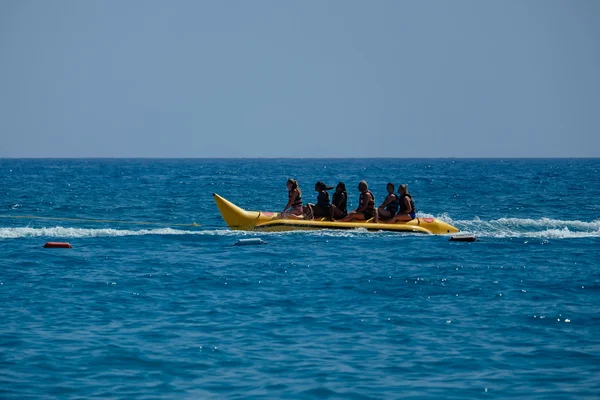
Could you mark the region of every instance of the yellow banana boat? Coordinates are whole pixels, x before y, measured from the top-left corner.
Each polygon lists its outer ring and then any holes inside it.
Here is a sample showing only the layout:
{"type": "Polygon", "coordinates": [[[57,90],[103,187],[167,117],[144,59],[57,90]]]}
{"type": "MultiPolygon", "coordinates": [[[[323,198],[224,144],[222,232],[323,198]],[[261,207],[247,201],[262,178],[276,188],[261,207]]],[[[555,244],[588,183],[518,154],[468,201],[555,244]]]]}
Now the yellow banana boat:
{"type": "Polygon", "coordinates": [[[213,193],[215,201],[224,220],[232,230],[246,230],[276,232],[298,230],[339,229],[366,229],[370,231],[386,231],[431,234],[446,234],[457,233],[459,230],[453,226],[438,219],[432,218],[417,218],[407,222],[399,222],[391,224],[370,222],[373,220],[357,222],[338,222],[323,220],[297,220],[281,218],[280,213],[255,211],[246,211],[218,195],[213,193]]]}

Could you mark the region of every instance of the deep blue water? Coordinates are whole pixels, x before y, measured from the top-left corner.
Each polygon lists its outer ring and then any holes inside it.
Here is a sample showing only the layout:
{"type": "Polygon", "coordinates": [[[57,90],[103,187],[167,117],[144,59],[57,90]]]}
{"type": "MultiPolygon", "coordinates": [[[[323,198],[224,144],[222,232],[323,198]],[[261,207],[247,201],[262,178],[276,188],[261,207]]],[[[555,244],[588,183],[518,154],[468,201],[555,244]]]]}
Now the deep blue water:
{"type": "Polygon", "coordinates": [[[600,160],[0,160],[0,398],[365,398],[599,398],[600,390],[600,160]],[[280,210],[286,203],[285,179],[297,177],[308,201],[314,181],[347,182],[352,203],[356,206],[358,180],[366,179],[381,202],[387,181],[408,183],[421,215],[438,216],[479,237],[477,243],[451,243],[447,237],[363,232],[299,232],[255,235],[227,230],[210,195],[214,191],[247,209],[280,210]],[[45,217],[160,222],[168,226],[12,218],[31,215],[45,217]],[[234,241],[247,235],[262,237],[269,245],[233,248],[234,241]],[[46,241],[70,241],[74,249],[42,249],[46,241]],[[173,226],[195,222],[201,227],[173,226]]]}

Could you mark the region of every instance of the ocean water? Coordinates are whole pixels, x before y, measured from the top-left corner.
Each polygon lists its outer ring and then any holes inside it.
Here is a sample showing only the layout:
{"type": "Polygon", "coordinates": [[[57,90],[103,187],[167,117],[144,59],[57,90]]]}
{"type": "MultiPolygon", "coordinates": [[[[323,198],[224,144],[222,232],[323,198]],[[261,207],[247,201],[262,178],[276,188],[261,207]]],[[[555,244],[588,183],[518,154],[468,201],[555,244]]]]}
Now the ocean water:
{"type": "Polygon", "coordinates": [[[516,398],[600,398],[600,159],[520,160],[13,160],[0,159],[0,398],[311,398],[378,399],[409,398],[497,399],[516,398]],[[211,197],[214,191],[246,209],[279,210],[286,204],[285,181],[289,176],[299,179],[305,200],[314,200],[313,182],[347,182],[351,203],[356,206],[358,180],[366,179],[381,202],[387,182],[408,183],[421,216],[437,216],[480,238],[476,243],[453,243],[445,236],[329,231],[260,234],[228,231],[211,197]],[[269,245],[237,247],[231,245],[242,237],[262,237],[269,245]],[[70,241],[74,249],[43,249],[45,241],[70,241]],[[157,223],[136,224],[91,220],[157,223]]]}

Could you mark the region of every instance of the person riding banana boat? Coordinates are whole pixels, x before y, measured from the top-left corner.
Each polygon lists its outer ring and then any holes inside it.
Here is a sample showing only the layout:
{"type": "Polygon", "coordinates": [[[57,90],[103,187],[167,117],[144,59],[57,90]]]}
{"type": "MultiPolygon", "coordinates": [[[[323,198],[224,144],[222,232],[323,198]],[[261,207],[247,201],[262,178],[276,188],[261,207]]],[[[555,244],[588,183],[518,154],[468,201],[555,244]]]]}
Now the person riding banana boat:
{"type": "Polygon", "coordinates": [[[336,187],[336,191],[333,195],[332,201],[333,211],[333,219],[337,220],[345,218],[348,214],[347,209],[347,200],[348,196],[347,195],[345,183],[339,182],[336,187]]]}
{"type": "Polygon", "coordinates": [[[412,196],[409,192],[406,184],[401,184],[398,191],[399,197],[399,206],[398,213],[392,218],[387,222],[392,223],[403,221],[404,222],[410,221],[416,218],[416,208],[412,196]]]}
{"type": "Polygon", "coordinates": [[[331,203],[330,196],[328,190],[334,189],[319,181],[315,185],[315,189],[318,193],[317,200],[317,204],[307,204],[306,210],[308,215],[311,219],[318,218],[327,218],[327,220],[333,220],[334,211],[333,206],[331,203]]]}
{"type": "Polygon", "coordinates": [[[302,200],[302,193],[300,189],[297,181],[293,179],[288,179],[286,186],[288,190],[288,201],[284,209],[282,210],[281,214],[281,218],[300,219],[304,218],[304,210],[302,200]]]}
{"type": "Polygon", "coordinates": [[[373,218],[375,215],[374,196],[371,191],[369,191],[367,182],[363,180],[358,183],[358,189],[361,193],[359,199],[359,204],[358,208],[350,213],[344,218],[340,222],[364,221],[373,218]]]}
{"type": "Polygon", "coordinates": [[[388,221],[394,217],[397,213],[399,208],[399,196],[394,193],[395,189],[394,184],[390,182],[386,186],[388,194],[383,203],[378,207],[374,222],[376,223],[380,221],[388,221]]]}

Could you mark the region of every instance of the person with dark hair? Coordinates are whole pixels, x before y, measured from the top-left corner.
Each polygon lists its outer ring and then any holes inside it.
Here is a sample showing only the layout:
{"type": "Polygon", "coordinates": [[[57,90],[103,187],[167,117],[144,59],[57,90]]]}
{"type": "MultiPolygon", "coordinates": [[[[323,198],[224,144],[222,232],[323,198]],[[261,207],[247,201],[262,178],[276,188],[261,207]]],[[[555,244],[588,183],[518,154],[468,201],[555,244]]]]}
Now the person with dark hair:
{"type": "Polygon", "coordinates": [[[328,190],[334,189],[319,181],[315,185],[315,189],[318,193],[316,205],[310,204],[307,206],[309,214],[313,218],[321,218],[325,217],[329,220],[333,219],[333,210],[328,190]]]}
{"type": "Polygon", "coordinates": [[[336,191],[333,195],[332,203],[333,213],[333,217],[336,219],[341,219],[346,217],[348,213],[347,210],[347,196],[346,187],[343,182],[339,182],[336,187],[336,191]]]}
{"type": "Polygon", "coordinates": [[[358,183],[358,190],[361,192],[359,200],[359,204],[358,208],[350,213],[344,218],[340,221],[342,222],[363,221],[368,220],[374,217],[375,213],[374,200],[374,196],[371,191],[369,191],[367,182],[363,180],[358,183]]]}
{"type": "Polygon", "coordinates": [[[412,195],[408,192],[408,188],[406,184],[402,184],[399,188],[398,193],[400,194],[399,199],[399,210],[396,216],[389,221],[389,223],[393,223],[401,221],[405,222],[410,221],[416,218],[416,210],[412,195]]]}
{"type": "Polygon", "coordinates": [[[299,219],[303,217],[303,211],[302,194],[297,181],[293,179],[288,179],[286,184],[288,191],[288,201],[286,205],[281,214],[281,217],[288,218],[299,219]]]}
{"type": "Polygon", "coordinates": [[[395,216],[398,211],[399,207],[399,197],[394,193],[395,189],[394,184],[390,182],[386,186],[388,194],[384,201],[377,210],[377,213],[375,218],[375,222],[378,222],[380,220],[386,221],[391,219],[395,216]]]}

